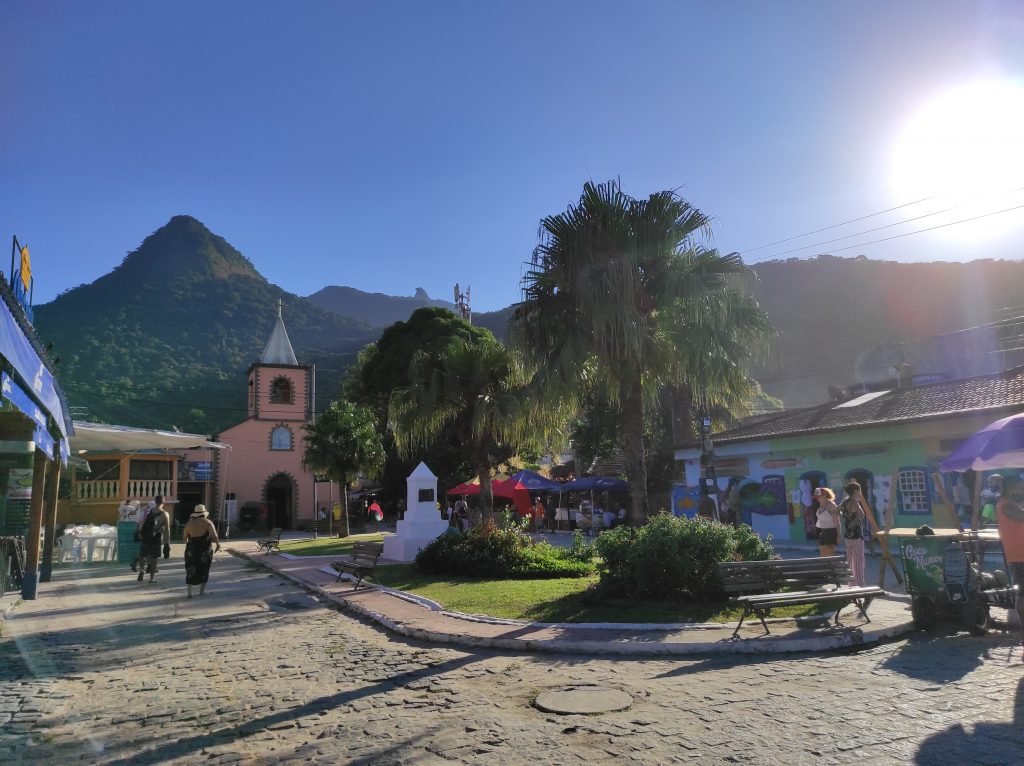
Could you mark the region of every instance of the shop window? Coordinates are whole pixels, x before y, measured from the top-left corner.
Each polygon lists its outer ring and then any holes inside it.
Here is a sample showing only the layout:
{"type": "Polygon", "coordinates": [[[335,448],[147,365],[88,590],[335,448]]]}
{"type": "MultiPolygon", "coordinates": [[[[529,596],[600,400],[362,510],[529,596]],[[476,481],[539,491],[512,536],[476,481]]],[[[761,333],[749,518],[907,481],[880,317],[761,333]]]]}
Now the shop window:
{"type": "Polygon", "coordinates": [[[271,433],[271,450],[292,450],[292,434],[289,428],[285,426],[276,426],[271,433]]]}
{"type": "Polygon", "coordinates": [[[170,461],[158,460],[134,460],[130,460],[129,477],[132,480],[144,480],[157,481],[170,480],[172,477],[172,464],[170,461]]]}
{"type": "Polygon", "coordinates": [[[86,476],[82,476],[79,480],[91,481],[118,480],[120,473],[120,461],[107,459],[88,459],[90,473],[86,476]]]}
{"type": "Polygon", "coordinates": [[[282,377],[274,380],[271,385],[270,399],[271,403],[280,404],[292,404],[292,387],[291,382],[287,379],[282,377]]]}
{"type": "Polygon", "coordinates": [[[900,512],[906,514],[930,514],[932,510],[928,478],[926,469],[922,467],[899,468],[898,475],[898,495],[900,512]]]}

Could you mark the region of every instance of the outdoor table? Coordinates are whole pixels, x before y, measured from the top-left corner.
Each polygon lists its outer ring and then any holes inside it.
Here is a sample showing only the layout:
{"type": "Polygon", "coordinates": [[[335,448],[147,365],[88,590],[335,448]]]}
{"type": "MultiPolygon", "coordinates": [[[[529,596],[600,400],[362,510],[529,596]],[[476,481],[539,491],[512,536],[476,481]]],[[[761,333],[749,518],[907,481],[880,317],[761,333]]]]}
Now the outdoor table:
{"type": "Polygon", "coordinates": [[[116,560],[117,535],[116,531],[112,530],[108,532],[96,533],[73,533],[72,538],[79,541],[79,560],[82,560],[82,551],[85,550],[85,560],[90,562],[93,561],[97,541],[101,540],[110,541],[108,545],[102,546],[103,552],[103,560],[116,560]]]}

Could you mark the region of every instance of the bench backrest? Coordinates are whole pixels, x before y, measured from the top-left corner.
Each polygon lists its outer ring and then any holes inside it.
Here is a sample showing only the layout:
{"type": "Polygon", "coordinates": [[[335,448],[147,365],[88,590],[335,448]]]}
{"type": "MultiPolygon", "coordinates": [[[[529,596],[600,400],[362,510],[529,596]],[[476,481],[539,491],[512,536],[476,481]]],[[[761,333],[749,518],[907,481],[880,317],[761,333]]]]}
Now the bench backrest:
{"type": "Polygon", "coordinates": [[[852,574],[845,557],[833,556],[800,559],[719,563],[719,572],[725,592],[731,595],[737,595],[788,590],[803,590],[829,585],[847,585],[853,582],[852,574]]]}
{"type": "Polygon", "coordinates": [[[282,530],[281,528],[272,528],[269,539],[275,541],[279,541],[281,536],[282,530]]]}
{"type": "Polygon", "coordinates": [[[353,562],[364,565],[374,565],[381,555],[383,548],[382,543],[364,543],[358,542],[353,545],[350,556],[353,562]]]}

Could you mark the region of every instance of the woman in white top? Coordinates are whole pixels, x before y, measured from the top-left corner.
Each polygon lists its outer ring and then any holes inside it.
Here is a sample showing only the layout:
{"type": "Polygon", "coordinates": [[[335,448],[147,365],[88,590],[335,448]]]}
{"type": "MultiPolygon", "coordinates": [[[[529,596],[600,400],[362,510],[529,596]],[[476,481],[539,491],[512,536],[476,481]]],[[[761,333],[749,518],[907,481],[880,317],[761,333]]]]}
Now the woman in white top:
{"type": "Polygon", "coordinates": [[[818,533],[819,552],[821,556],[834,556],[838,540],[839,518],[839,511],[835,501],[835,493],[827,487],[819,487],[814,490],[813,498],[818,502],[816,526],[818,533]]]}

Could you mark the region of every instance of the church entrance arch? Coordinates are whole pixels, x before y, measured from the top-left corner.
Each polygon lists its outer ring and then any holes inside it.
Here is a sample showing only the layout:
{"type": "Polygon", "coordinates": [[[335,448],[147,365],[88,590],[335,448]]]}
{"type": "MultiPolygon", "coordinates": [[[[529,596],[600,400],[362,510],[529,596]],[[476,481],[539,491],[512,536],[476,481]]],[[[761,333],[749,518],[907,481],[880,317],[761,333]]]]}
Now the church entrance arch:
{"type": "Polygon", "coordinates": [[[280,473],[275,475],[267,482],[265,492],[268,509],[268,515],[269,527],[289,530],[293,528],[294,508],[294,483],[288,475],[280,473]]]}

